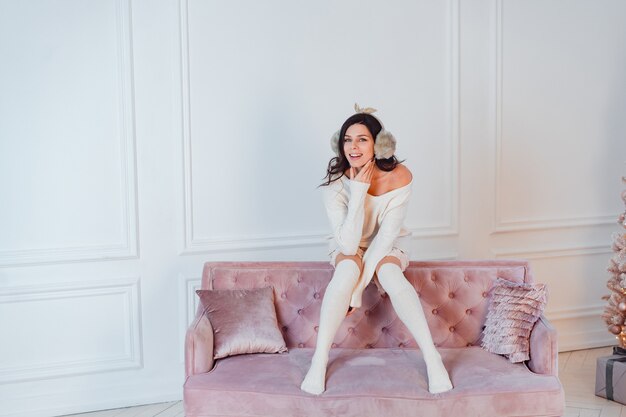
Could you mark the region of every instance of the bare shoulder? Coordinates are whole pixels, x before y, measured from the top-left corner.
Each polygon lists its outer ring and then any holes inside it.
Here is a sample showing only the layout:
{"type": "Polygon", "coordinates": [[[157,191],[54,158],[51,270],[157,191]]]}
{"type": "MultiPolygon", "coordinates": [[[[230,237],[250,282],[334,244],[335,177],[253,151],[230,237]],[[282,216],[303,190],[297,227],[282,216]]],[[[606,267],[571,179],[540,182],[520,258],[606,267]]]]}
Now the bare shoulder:
{"type": "Polygon", "coordinates": [[[394,179],[394,189],[402,187],[408,185],[412,180],[413,176],[409,169],[404,165],[398,164],[394,170],[395,174],[394,179]]]}

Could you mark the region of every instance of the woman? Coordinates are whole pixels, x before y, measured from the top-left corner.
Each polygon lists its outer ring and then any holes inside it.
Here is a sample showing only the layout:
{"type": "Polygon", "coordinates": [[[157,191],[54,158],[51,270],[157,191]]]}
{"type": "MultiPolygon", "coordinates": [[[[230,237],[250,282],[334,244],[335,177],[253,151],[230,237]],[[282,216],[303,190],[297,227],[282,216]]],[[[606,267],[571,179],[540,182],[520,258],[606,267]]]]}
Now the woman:
{"type": "Polygon", "coordinates": [[[317,395],[324,391],[328,357],[333,339],[346,314],[361,306],[361,294],[376,272],[375,282],[381,292],[387,293],[398,316],[413,335],[423,355],[427,368],[429,390],[432,394],[447,391],[453,388],[447,372],[435,347],[416,291],[403,274],[409,263],[405,241],[410,234],[403,226],[412,185],[412,175],[408,168],[400,163],[394,155],[395,139],[372,114],[376,109],[362,109],[355,105],[356,114],[347,119],[330,141],[337,156],[329,162],[324,192],[324,200],[333,233],[329,240],[331,264],[336,268],[323,298],[316,347],[309,370],[301,385],[303,391],[317,395]]]}

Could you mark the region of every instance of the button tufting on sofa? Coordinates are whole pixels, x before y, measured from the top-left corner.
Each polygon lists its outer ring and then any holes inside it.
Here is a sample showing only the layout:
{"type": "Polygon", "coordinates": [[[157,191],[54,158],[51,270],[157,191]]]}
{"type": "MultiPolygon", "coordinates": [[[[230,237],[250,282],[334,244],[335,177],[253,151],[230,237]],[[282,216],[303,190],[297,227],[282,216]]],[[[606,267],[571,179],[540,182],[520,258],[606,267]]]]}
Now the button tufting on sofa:
{"type": "Polygon", "coordinates": [[[285,353],[256,355],[242,354],[214,360],[212,328],[202,309],[197,308],[195,320],[188,329],[185,342],[185,379],[183,394],[186,417],[231,416],[284,416],[286,410],[298,410],[303,415],[330,417],[339,409],[346,410],[345,417],[412,415],[418,410],[420,415],[437,416],[560,416],[564,414],[564,392],[558,378],[556,332],[543,316],[534,329],[530,341],[531,360],[516,365],[481,348],[480,342],[491,289],[497,276],[517,282],[534,282],[528,262],[521,260],[477,260],[473,261],[411,261],[404,274],[420,298],[436,346],[450,374],[454,387],[451,391],[434,396],[428,392],[427,374],[421,351],[391,304],[372,281],[363,292],[362,305],[338,330],[331,347],[325,392],[318,396],[301,391],[300,384],[312,359],[318,334],[322,295],[333,275],[334,267],[327,262],[206,262],[202,278],[201,289],[240,289],[274,285],[277,322],[289,351],[285,353]]]}

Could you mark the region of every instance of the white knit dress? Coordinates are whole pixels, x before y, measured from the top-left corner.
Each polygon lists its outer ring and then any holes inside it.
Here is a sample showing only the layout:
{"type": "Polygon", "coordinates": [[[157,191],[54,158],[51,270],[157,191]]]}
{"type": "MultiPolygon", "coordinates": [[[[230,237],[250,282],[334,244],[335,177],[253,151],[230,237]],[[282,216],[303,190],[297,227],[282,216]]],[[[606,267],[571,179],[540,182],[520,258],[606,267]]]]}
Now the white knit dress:
{"type": "MultiPolygon", "coordinates": [[[[363,254],[363,270],[351,297],[350,306],[356,308],[361,306],[362,293],[374,276],[376,266],[381,259],[389,255],[397,256],[400,260],[403,272],[409,264],[409,244],[411,232],[403,226],[406,215],[413,181],[406,185],[378,196],[367,194],[370,184],[350,179],[343,175],[340,179],[323,188],[324,203],[333,233],[328,235],[330,263],[334,266],[336,255],[340,252],[347,255],[363,254]]],[[[379,291],[384,292],[377,279],[374,279],[379,291]]]]}

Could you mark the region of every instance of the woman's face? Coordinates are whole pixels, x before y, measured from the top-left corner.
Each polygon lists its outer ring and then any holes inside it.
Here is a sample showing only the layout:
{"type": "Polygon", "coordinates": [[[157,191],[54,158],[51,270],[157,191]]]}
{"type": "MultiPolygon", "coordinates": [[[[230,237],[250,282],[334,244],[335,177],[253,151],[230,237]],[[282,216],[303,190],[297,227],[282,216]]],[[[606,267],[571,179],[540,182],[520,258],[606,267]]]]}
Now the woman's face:
{"type": "Polygon", "coordinates": [[[368,128],[364,125],[358,123],[350,126],[346,131],[344,138],[344,152],[349,162],[352,167],[362,167],[365,163],[374,158],[374,140],[368,128]],[[354,157],[351,155],[357,155],[354,157]]]}

